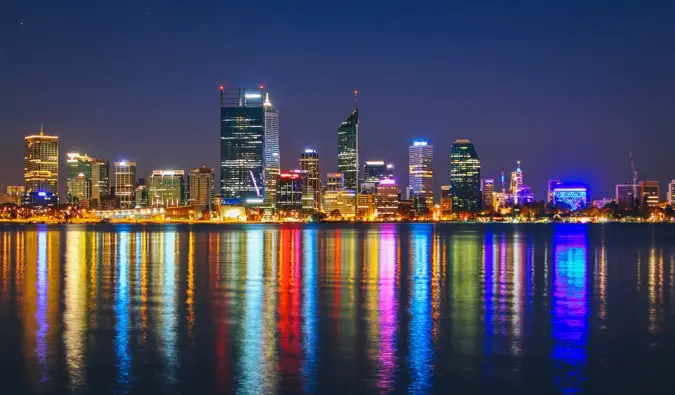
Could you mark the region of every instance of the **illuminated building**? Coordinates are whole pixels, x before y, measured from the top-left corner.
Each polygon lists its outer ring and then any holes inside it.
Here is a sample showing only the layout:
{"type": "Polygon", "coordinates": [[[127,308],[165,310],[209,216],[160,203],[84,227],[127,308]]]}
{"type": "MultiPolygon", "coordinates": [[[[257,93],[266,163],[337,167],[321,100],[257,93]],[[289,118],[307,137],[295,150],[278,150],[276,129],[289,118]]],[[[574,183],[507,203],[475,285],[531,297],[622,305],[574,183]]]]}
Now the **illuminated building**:
{"type": "Polygon", "coordinates": [[[534,196],[531,190],[530,186],[524,184],[524,179],[522,169],[521,171],[520,161],[517,161],[517,167],[515,171],[511,173],[510,191],[511,203],[514,205],[530,204],[534,202],[534,196]]]}
{"type": "Polygon", "coordinates": [[[658,181],[642,181],[643,193],[643,202],[650,208],[654,208],[658,206],[660,201],[659,199],[660,193],[660,187],[658,181]]]}
{"type": "Polygon", "coordinates": [[[306,149],[301,155],[299,160],[301,169],[308,173],[308,178],[307,187],[311,189],[313,205],[312,206],[314,210],[319,211],[321,210],[322,203],[321,184],[321,178],[319,157],[315,150],[311,149],[306,149]]]}
{"type": "Polygon", "coordinates": [[[441,192],[440,207],[442,215],[447,215],[452,213],[452,202],[451,189],[450,185],[441,185],[441,192]]]}
{"type": "Polygon", "coordinates": [[[91,200],[92,188],[92,164],[94,159],[85,154],[72,152],[66,154],[67,180],[66,178],[67,196],[67,202],[70,204],[77,204],[77,203],[91,200]]]}
{"type": "Polygon", "coordinates": [[[136,162],[121,161],[119,162],[114,162],[114,179],[115,195],[119,200],[120,209],[131,209],[135,208],[136,171],[136,162]]]}
{"type": "Polygon", "coordinates": [[[452,146],[450,158],[451,164],[450,178],[451,186],[453,212],[477,212],[480,208],[481,195],[480,192],[480,160],[473,144],[468,140],[456,140],[452,146]]]}
{"type": "Polygon", "coordinates": [[[427,207],[432,207],[434,202],[433,185],[433,146],[424,141],[415,141],[409,148],[409,184],[412,189],[414,197],[419,198],[424,201],[427,207]]]}
{"type": "Polygon", "coordinates": [[[309,184],[309,180],[310,172],[307,170],[295,169],[290,171],[290,173],[299,175],[301,177],[302,191],[302,208],[304,213],[312,214],[315,210],[314,191],[313,187],[309,184]]]}
{"type": "Polygon", "coordinates": [[[483,178],[481,181],[481,188],[483,209],[487,209],[491,210],[494,209],[494,178],[483,178]]]}
{"type": "Polygon", "coordinates": [[[191,169],[189,175],[189,205],[205,206],[210,209],[213,208],[214,200],[214,170],[206,167],[207,166],[201,166],[203,167],[191,169]]]}
{"type": "Polygon", "coordinates": [[[641,204],[641,200],[643,196],[642,184],[637,184],[628,183],[616,185],[616,199],[618,206],[624,209],[628,209],[633,210],[639,208],[641,204]]]}
{"type": "Polygon", "coordinates": [[[344,175],[344,182],[345,188],[349,190],[358,191],[359,185],[359,116],[358,109],[356,109],[338,126],[338,152],[337,163],[338,171],[344,175]]]}
{"type": "Polygon", "coordinates": [[[49,192],[58,196],[58,181],[59,161],[58,152],[59,140],[57,136],[51,136],[45,135],[41,126],[40,135],[25,136],[24,147],[24,174],[25,192],[49,192]]]}
{"type": "Polygon", "coordinates": [[[276,202],[275,208],[278,210],[289,212],[294,211],[300,213],[303,208],[303,193],[307,179],[307,178],[300,174],[296,173],[281,173],[277,181],[276,202]]]}
{"type": "Polygon", "coordinates": [[[265,189],[264,179],[263,152],[265,131],[265,122],[268,116],[264,106],[263,89],[247,89],[243,88],[227,89],[221,87],[220,94],[221,116],[221,199],[226,200],[242,200],[249,203],[260,204],[264,202],[265,189]]]}
{"type": "Polygon", "coordinates": [[[264,151],[263,156],[265,192],[265,206],[270,207],[274,206],[276,201],[275,195],[277,190],[276,185],[277,179],[280,173],[279,127],[279,115],[278,111],[272,104],[269,98],[269,93],[266,92],[263,106],[265,113],[264,140],[264,151]]]}
{"type": "Polygon", "coordinates": [[[336,210],[344,217],[351,217],[355,216],[356,200],[356,196],[354,191],[345,189],[344,182],[344,176],[340,173],[328,173],[327,178],[326,190],[323,196],[323,210],[325,214],[330,214],[336,210]]]}
{"type": "Polygon", "coordinates": [[[18,204],[21,202],[22,197],[25,192],[25,187],[23,186],[7,186],[6,188],[6,192],[7,196],[9,196],[11,202],[18,204]]]}
{"type": "Polygon", "coordinates": [[[372,194],[368,194],[362,193],[357,196],[357,216],[366,219],[370,219],[374,217],[376,213],[376,195],[372,194]]]}
{"type": "MultiPolygon", "coordinates": [[[[675,207],[675,180],[672,180],[668,185],[667,197],[667,201],[668,203],[671,207],[675,207]]],[[[8,195],[9,193],[9,188],[8,190],[8,195]]]]}
{"type": "Polygon", "coordinates": [[[387,178],[394,178],[394,164],[385,164],[385,162],[380,160],[372,160],[370,161],[365,161],[364,168],[364,182],[367,182],[377,184],[381,180],[387,178]]]}
{"type": "Polygon", "coordinates": [[[34,209],[39,209],[43,210],[49,208],[55,208],[58,204],[58,196],[50,192],[40,191],[35,191],[33,192],[26,192],[22,197],[22,201],[21,203],[22,207],[34,209]]]}
{"type": "Polygon", "coordinates": [[[344,181],[344,177],[342,173],[327,173],[327,191],[336,191],[345,189],[344,181]]]}
{"type": "Polygon", "coordinates": [[[399,208],[399,188],[395,180],[391,179],[385,179],[380,182],[377,188],[376,204],[377,208],[377,216],[380,218],[393,218],[397,216],[399,208]]]}
{"type": "Polygon", "coordinates": [[[92,206],[99,207],[102,197],[111,195],[110,180],[110,169],[109,162],[106,160],[94,159],[91,165],[91,198],[92,206]]]}
{"type": "Polygon", "coordinates": [[[562,186],[562,181],[560,180],[548,180],[547,185],[547,203],[553,203],[553,190],[558,187],[562,186]]]}
{"type": "Polygon", "coordinates": [[[552,202],[554,207],[574,211],[581,209],[586,208],[588,204],[588,189],[584,186],[561,186],[555,187],[552,192],[553,200],[552,202]]]}
{"type": "Polygon", "coordinates": [[[148,198],[150,207],[164,207],[184,205],[185,189],[185,172],[182,170],[154,170],[148,180],[148,198]]]}
{"type": "Polygon", "coordinates": [[[147,178],[138,178],[136,185],[135,193],[135,208],[139,209],[140,208],[149,208],[149,194],[147,182],[147,178]]]}

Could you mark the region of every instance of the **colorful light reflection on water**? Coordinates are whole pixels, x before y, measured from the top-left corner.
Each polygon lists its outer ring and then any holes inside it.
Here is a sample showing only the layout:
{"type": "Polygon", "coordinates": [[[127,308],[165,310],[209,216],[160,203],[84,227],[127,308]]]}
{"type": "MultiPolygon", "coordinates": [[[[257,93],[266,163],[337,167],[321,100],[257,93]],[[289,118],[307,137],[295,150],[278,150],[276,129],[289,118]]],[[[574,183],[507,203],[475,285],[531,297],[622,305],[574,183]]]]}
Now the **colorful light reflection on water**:
{"type": "Polygon", "coordinates": [[[296,393],[320,394],[365,393],[565,393],[612,392],[648,386],[651,393],[668,392],[675,347],[675,230],[668,227],[639,227],[573,225],[554,226],[387,224],[383,225],[235,226],[223,228],[203,226],[5,227],[0,230],[0,383],[12,393],[296,393]]]}

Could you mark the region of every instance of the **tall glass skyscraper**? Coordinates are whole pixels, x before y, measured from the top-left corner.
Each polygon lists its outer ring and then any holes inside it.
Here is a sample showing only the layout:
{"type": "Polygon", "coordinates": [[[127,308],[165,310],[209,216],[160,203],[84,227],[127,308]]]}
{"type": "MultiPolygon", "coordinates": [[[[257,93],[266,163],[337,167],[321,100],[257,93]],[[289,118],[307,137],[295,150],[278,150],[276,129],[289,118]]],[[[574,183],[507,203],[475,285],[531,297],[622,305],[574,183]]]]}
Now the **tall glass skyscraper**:
{"type": "Polygon", "coordinates": [[[51,136],[45,135],[41,126],[40,135],[25,136],[24,149],[24,172],[25,192],[48,192],[58,195],[58,179],[59,165],[58,150],[59,140],[57,136],[51,136]]]}
{"type": "Polygon", "coordinates": [[[450,158],[451,165],[450,178],[452,198],[452,206],[453,212],[475,212],[480,210],[481,204],[481,194],[480,160],[473,144],[468,140],[456,140],[452,146],[450,158]]]}
{"type": "Polygon", "coordinates": [[[225,90],[222,86],[220,91],[221,111],[221,199],[240,199],[248,203],[263,204],[265,195],[264,170],[264,147],[266,112],[264,104],[264,93],[262,87],[258,89],[238,88],[225,90]]]}
{"type": "Polygon", "coordinates": [[[75,204],[86,201],[90,201],[92,196],[92,166],[94,159],[85,154],[72,152],[66,154],[67,178],[66,182],[67,192],[67,201],[71,204],[75,204]]]}
{"type": "Polygon", "coordinates": [[[357,192],[359,187],[359,114],[357,108],[338,126],[338,172],[344,174],[344,180],[345,188],[357,192]]]}
{"type": "Polygon", "coordinates": [[[409,148],[409,185],[411,186],[414,196],[423,199],[427,207],[432,207],[434,202],[433,183],[433,146],[429,145],[426,141],[415,141],[409,148]]]}
{"type": "Polygon", "coordinates": [[[121,161],[119,162],[114,162],[114,166],[115,196],[120,199],[120,209],[134,209],[136,205],[135,197],[136,183],[136,162],[121,161]]]}
{"type": "Polygon", "coordinates": [[[321,210],[322,203],[320,165],[319,160],[319,156],[314,149],[306,149],[301,155],[299,159],[301,169],[307,172],[308,179],[307,186],[311,191],[313,198],[313,209],[317,211],[321,210]]]}
{"type": "Polygon", "coordinates": [[[371,183],[377,185],[383,179],[392,179],[394,176],[394,164],[387,164],[383,161],[378,160],[376,161],[365,161],[364,168],[364,182],[371,183]]]}
{"type": "Polygon", "coordinates": [[[272,104],[269,98],[269,93],[266,93],[265,100],[263,104],[265,112],[264,143],[264,154],[263,158],[264,170],[264,174],[265,196],[264,200],[267,207],[274,207],[276,200],[275,194],[277,190],[276,185],[280,172],[279,132],[279,115],[278,111],[272,104]]]}

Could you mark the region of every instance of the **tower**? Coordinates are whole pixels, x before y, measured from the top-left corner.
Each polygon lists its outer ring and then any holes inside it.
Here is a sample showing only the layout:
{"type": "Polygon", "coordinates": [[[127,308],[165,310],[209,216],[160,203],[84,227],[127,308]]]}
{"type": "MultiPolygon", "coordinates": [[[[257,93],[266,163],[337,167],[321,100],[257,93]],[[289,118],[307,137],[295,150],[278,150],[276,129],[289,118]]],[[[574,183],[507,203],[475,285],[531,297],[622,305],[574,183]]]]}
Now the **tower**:
{"type": "Polygon", "coordinates": [[[135,208],[136,173],[136,162],[121,161],[114,163],[115,196],[120,199],[120,209],[131,209],[135,208]]]}
{"type": "Polygon", "coordinates": [[[24,142],[24,174],[25,192],[49,192],[58,195],[58,183],[59,161],[58,153],[59,139],[57,136],[53,136],[45,135],[42,125],[39,134],[26,136],[24,142]]]}
{"type": "Polygon", "coordinates": [[[265,99],[263,103],[265,117],[264,118],[264,151],[263,155],[265,195],[264,201],[266,207],[274,207],[276,200],[276,194],[277,190],[276,185],[280,172],[279,130],[279,112],[272,104],[269,98],[269,93],[265,93],[265,99]]]}
{"type": "Polygon", "coordinates": [[[319,211],[322,209],[321,178],[319,156],[314,149],[306,149],[300,156],[299,161],[301,170],[306,171],[308,179],[307,182],[307,188],[311,188],[311,193],[313,196],[313,206],[314,210],[319,211]]]}
{"type": "Polygon", "coordinates": [[[427,207],[432,207],[434,202],[433,185],[433,146],[429,145],[426,141],[415,141],[409,148],[409,183],[413,192],[413,196],[421,198],[425,203],[427,207]]]}
{"type": "Polygon", "coordinates": [[[481,195],[480,188],[480,160],[473,144],[468,140],[456,140],[451,147],[450,164],[451,165],[450,178],[452,198],[452,212],[477,212],[480,208],[481,195]]]}
{"type": "Polygon", "coordinates": [[[356,98],[359,91],[355,91],[355,107],[351,114],[338,126],[338,155],[337,159],[338,171],[344,175],[345,188],[351,190],[358,192],[359,184],[359,112],[357,106],[356,98]]]}

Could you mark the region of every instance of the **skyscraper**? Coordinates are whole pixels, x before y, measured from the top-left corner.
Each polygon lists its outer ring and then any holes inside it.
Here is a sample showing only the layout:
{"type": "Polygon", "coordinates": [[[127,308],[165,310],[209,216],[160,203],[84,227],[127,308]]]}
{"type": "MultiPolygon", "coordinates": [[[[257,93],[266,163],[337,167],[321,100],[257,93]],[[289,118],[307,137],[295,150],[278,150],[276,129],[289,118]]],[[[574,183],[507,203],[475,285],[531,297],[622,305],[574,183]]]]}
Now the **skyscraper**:
{"type": "Polygon", "coordinates": [[[263,97],[263,89],[248,89],[244,88],[226,89],[220,88],[221,116],[221,199],[240,199],[249,203],[260,204],[264,202],[265,191],[264,178],[264,145],[266,112],[263,97]]]}
{"type": "Polygon", "coordinates": [[[452,204],[453,212],[475,212],[479,210],[481,205],[480,180],[480,160],[473,144],[468,140],[456,140],[452,146],[450,158],[451,165],[450,178],[452,198],[452,204]]]}
{"type": "Polygon", "coordinates": [[[490,210],[494,209],[494,178],[483,178],[481,182],[482,204],[483,209],[490,209],[490,210]]]}
{"type": "Polygon", "coordinates": [[[24,172],[25,192],[48,192],[58,195],[58,173],[59,169],[58,144],[58,137],[45,135],[42,126],[39,135],[30,135],[25,137],[24,146],[25,155],[24,158],[24,172]]]}
{"type": "Polygon", "coordinates": [[[67,195],[67,199],[68,203],[73,204],[90,201],[92,196],[92,169],[93,159],[86,154],[72,152],[66,154],[67,180],[66,179],[67,195]]]}
{"type": "Polygon", "coordinates": [[[385,162],[380,160],[373,160],[371,161],[365,161],[364,168],[364,182],[376,184],[383,179],[392,178],[394,177],[394,164],[385,164],[385,162]]]}
{"type": "Polygon", "coordinates": [[[110,171],[109,162],[106,160],[95,159],[92,163],[91,168],[91,198],[92,206],[99,207],[102,197],[111,196],[110,187],[110,171]]]}
{"type": "Polygon", "coordinates": [[[136,162],[121,161],[114,163],[115,196],[119,199],[121,209],[131,209],[135,208],[136,171],[136,162]]]}
{"type": "Polygon", "coordinates": [[[432,207],[434,202],[433,185],[433,146],[429,145],[426,141],[415,141],[409,148],[409,183],[412,188],[414,197],[423,199],[427,207],[432,207]]]}
{"type": "Polygon", "coordinates": [[[640,184],[627,183],[623,184],[616,185],[616,199],[617,203],[620,207],[624,209],[635,210],[639,208],[641,204],[643,196],[643,186],[640,184]]]}
{"type": "Polygon", "coordinates": [[[148,180],[148,197],[150,207],[167,207],[184,205],[185,187],[185,172],[182,170],[154,170],[148,180]]]}
{"type": "Polygon", "coordinates": [[[301,155],[299,160],[301,169],[307,172],[308,175],[307,188],[311,188],[311,192],[313,196],[313,208],[320,212],[322,204],[321,183],[321,178],[319,157],[315,150],[311,149],[306,149],[301,155]]]}
{"type": "Polygon", "coordinates": [[[276,185],[280,170],[279,132],[279,115],[278,111],[272,104],[269,98],[269,93],[266,93],[263,105],[265,113],[264,144],[263,163],[264,167],[265,203],[266,207],[274,207],[276,200],[275,196],[277,191],[276,185]]]}
{"type": "Polygon", "coordinates": [[[657,207],[660,201],[660,187],[658,181],[642,181],[643,191],[643,201],[649,208],[653,208],[657,207]]]}
{"type": "Polygon", "coordinates": [[[675,180],[672,180],[668,185],[667,198],[667,202],[671,207],[675,208],[675,180]]]}
{"type": "Polygon", "coordinates": [[[206,167],[207,166],[201,166],[203,167],[191,169],[189,175],[189,204],[192,205],[206,206],[208,208],[212,208],[214,203],[214,170],[206,167]]]}
{"type": "Polygon", "coordinates": [[[553,204],[553,191],[558,187],[562,186],[562,181],[560,180],[548,180],[547,185],[547,203],[553,204]]]}
{"type": "Polygon", "coordinates": [[[338,171],[344,175],[345,184],[345,188],[351,190],[358,192],[359,184],[359,114],[358,109],[354,109],[352,113],[338,126],[338,171]]]}
{"type": "Polygon", "coordinates": [[[307,179],[306,174],[302,174],[296,172],[292,173],[281,173],[277,184],[276,203],[276,209],[289,212],[293,211],[297,213],[301,212],[303,208],[303,192],[306,188],[307,179]]]}

